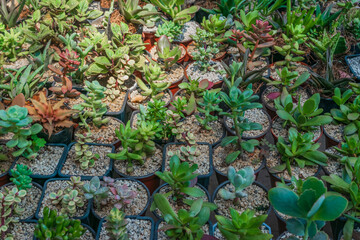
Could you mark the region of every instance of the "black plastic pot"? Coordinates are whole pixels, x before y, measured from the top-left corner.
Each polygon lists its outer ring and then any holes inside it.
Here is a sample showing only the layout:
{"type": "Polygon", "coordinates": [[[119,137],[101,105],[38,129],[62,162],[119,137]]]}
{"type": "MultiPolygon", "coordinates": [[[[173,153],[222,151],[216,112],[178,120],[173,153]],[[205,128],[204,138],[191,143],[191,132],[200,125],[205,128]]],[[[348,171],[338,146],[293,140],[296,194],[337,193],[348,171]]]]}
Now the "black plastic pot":
{"type": "Polygon", "coordinates": [[[125,95],[124,101],[121,109],[119,110],[121,111],[115,112],[111,112],[107,111],[104,116],[108,116],[116,118],[122,121],[123,122],[125,122],[126,111],[125,109],[127,104],[128,96],[128,90],[125,95]]]}
{"type": "MultiPolygon", "coordinates": [[[[29,217],[24,219],[20,219],[20,221],[24,221],[25,222],[30,220],[34,218],[35,214],[35,213],[29,217]]],[[[39,188],[42,192],[42,186],[35,182],[32,182],[33,186],[34,187],[39,188]]],[[[1,187],[0,189],[6,187],[13,185],[15,184],[11,182],[8,183],[2,186],[1,187]]],[[[37,206],[39,204],[38,202],[37,206]]],[[[39,201],[41,200],[40,198],[39,201]]],[[[26,196],[25,197],[26,199],[26,196]]]]}
{"type": "MultiPolygon", "coordinates": [[[[213,164],[213,168],[216,174],[216,177],[219,184],[224,182],[228,180],[227,173],[225,174],[216,169],[216,168],[213,164]]],[[[261,162],[262,162],[259,168],[258,169],[254,169],[255,176],[257,177],[260,171],[264,168],[265,164],[265,158],[263,158],[261,162]]],[[[220,147],[220,143],[213,148],[214,149],[213,151],[218,147],[220,147]]],[[[224,160],[225,162],[225,159],[224,160]]]]}
{"type": "MultiPolygon", "coordinates": [[[[216,188],[212,196],[211,202],[214,203],[216,197],[218,192],[221,188],[227,184],[231,183],[229,182],[231,181],[225,181],[216,188]]],[[[254,181],[252,184],[257,186],[261,188],[267,193],[268,193],[268,189],[262,184],[260,182],[254,181]]],[[[270,204],[269,207],[269,208],[266,215],[269,215],[272,207],[271,206],[270,204]]],[[[214,214],[219,215],[218,211],[216,209],[214,214]]]]}
{"type": "MultiPolygon", "coordinates": [[[[151,222],[151,233],[150,240],[155,240],[155,224],[153,219],[149,217],[135,216],[126,216],[125,219],[133,219],[149,221],[151,222]]],[[[96,240],[100,239],[101,230],[103,225],[106,221],[104,220],[102,220],[99,224],[97,231],[96,240]]]]}
{"type": "MultiPolygon", "coordinates": [[[[65,157],[63,158],[60,166],[58,170],[58,176],[60,176],[62,178],[69,178],[73,175],[68,175],[61,173],[61,171],[63,168],[67,159],[67,156],[71,149],[76,143],[77,142],[74,142],[67,146],[66,153],[65,157]]],[[[110,159],[110,162],[107,170],[105,174],[101,176],[97,175],[91,176],[82,176],[80,177],[84,180],[90,180],[92,177],[97,176],[101,179],[105,176],[109,176],[111,174],[113,163],[113,159],[110,159]]],[[[87,143],[87,145],[96,146],[100,146],[112,148],[111,153],[115,153],[115,149],[114,145],[106,144],[87,143]]],[[[101,159],[96,160],[99,161],[101,161],[101,159]]]]}
{"type": "MultiPolygon", "coordinates": [[[[82,223],[81,225],[87,229],[91,233],[95,240],[96,238],[96,233],[89,225],[82,223]]],[[[37,221],[35,220],[30,220],[29,222],[32,222],[37,223],[37,221]]],[[[33,240],[38,240],[38,237],[37,239],[34,235],[33,240]]],[[[25,221],[27,222],[29,221],[25,221]]]]}
{"type": "MultiPolygon", "coordinates": [[[[210,197],[209,193],[206,188],[199,184],[196,184],[196,186],[198,186],[200,188],[205,192],[206,196],[207,197],[209,202],[211,201],[211,197],[210,197]]],[[[170,185],[166,183],[162,185],[157,188],[152,195],[150,203],[152,204],[153,200],[153,196],[160,191],[160,189],[168,185],[170,185]]],[[[155,212],[157,211],[152,211],[152,212],[156,217],[158,219],[162,220],[164,219],[155,212]]]]}
{"type": "MultiPolygon", "coordinates": [[[[133,217],[144,216],[147,209],[149,205],[150,201],[150,193],[148,189],[145,184],[138,180],[129,178],[121,178],[119,179],[114,179],[116,182],[116,180],[129,181],[134,181],[138,183],[143,186],[147,193],[148,202],[147,203],[145,207],[139,214],[134,216],[130,215],[127,215],[127,217],[133,217]]],[[[94,207],[93,198],[91,201],[91,213],[100,221],[104,219],[105,218],[102,218],[95,212],[94,207]]]]}
{"type": "MultiPolygon", "coordinates": [[[[197,183],[201,184],[203,186],[208,190],[210,178],[213,173],[212,153],[212,147],[210,144],[206,143],[198,142],[197,145],[207,145],[209,148],[209,173],[205,175],[199,175],[197,181],[197,183]]],[[[182,145],[186,146],[186,144],[185,143],[177,142],[175,143],[169,143],[164,146],[163,155],[162,172],[166,171],[165,170],[166,162],[167,151],[167,147],[173,145],[182,145]]]]}
{"type": "Polygon", "coordinates": [[[69,127],[71,128],[66,128],[59,132],[55,134],[51,134],[53,135],[49,138],[49,135],[43,131],[42,131],[37,135],[39,138],[43,138],[47,143],[64,144],[70,144],[73,139],[73,135],[74,127],[69,127]]]}
{"type": "MultiPolygon", "coordinates": [[[[159,224],[164,220],[158,220],[155,224],[154,234],[155,238],[153,239],[158,239],[158,230],[159,224]]],[[[210,220],[208,221],[209,229],[209,235],[212,236],[213,236],[213,226],[210,220]]]]}
{"type": "MultiPolygon", "coordinates": [[[[70,181],[70,178],[54,178],[47,180],[44,185],[42,194],[38,207],[36,211],[35,216],[36,219],[40,219],[39,213],[42,205],[43,198],[44,198],[47,187],[47,184],[52,181],[70,181]]],[[[77,217],[72,217],[72,219],[77,219],[81,220],[82,223],[88,224],[89,222],[89,217],[91,205],[91,201],[88,201],[88,202],[85,213],[83,216],[77,217]]]]}
{"type": "Polygon", "coordinates": [[[319,108],[322,108],[323,109],[325,113],[329,113],[331,109],[337,109],[340,107],[330,98],[321,97],[320,99],[319,108]]]}
{"type": "MultiPolygon", "coordinates": [[[[33,181],[43,186],[45,181],[52,178],[56,177],[56,176],[63,161],[67,154],[67,145],[63,144],[46,144],[46,146],[50,146],[63,147],[63,152],[56,167],[54,172],[50,175],[41,175],[33,174],[29,176],[33,179],[33,181]]],[[[13,164],[10,169],[12,169],[16,166],[18,158],[13,164]]],[[[9,173],[10,175],[10,172],[9,173]]]]}
{"type": "Polygon", "coordinates": [[[331,148],[329,147],[340,145],[338,144],[342,142],[334,138],[330,135],[327,132],[325,127],[324,126],[323,130],[325,137],[326,148],[331,148]]]}
{"type": "Polygon", "coordinates": [[[345,61],[348,66],[349,66],[351,73],[355,76],[358,81],[360,81],[360,75],[357,75],[349,61],[349,59],[353,58],[360,57],[360,54],[355,54],[353,55],[345,56],[345,61]]]}
{"type": "MultiPolygon", "coordinates": [[[[271,233],[271,227],[265,223],[261,224],[267,229],[268,229],[270,235],[271,233]]],[[[216,222],[213,226],[213,231],[212,229],[213,234],[214,236],[217,228],[217,224],[216,222]]]]}

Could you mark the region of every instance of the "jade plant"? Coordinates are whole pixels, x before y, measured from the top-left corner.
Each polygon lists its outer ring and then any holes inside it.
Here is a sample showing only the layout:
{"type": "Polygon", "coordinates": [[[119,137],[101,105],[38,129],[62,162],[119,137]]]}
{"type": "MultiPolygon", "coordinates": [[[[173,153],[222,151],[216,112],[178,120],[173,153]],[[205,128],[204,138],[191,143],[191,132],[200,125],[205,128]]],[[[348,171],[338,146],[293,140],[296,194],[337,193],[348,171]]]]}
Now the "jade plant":
{"type": "Polygon", "coordinates": [[[195,115],[196,118],[203,128],[207,130],[211,130],[213,128],[208,124],[215,121],[219,118],[216,114],[218,112],[222,112],[222,110],[219,106],[219,105],[222,101],[218,93],[215,92],[205,91],[202,101],[199,101],[197,104],[200,106],[196,109],[198,110],[200,114],[199,115],[195,115]]]}
{"type": "Polygon", "coordinates": [[[246,167],[237,171],[232,167],[230,166],[228,169],[228,173],[227,175],[230,182],[234,188],[234,192],[232,191],[226,190],[222,188],[218,191],[219,196],[225,200],[232,200],[236,205],[240,205],[241,198],[243,198],[247,197],[247,193],[243,191],[245,189],[251,185],[255,181],[255,177],[253,168],[251,167],[246,167]]]}
{"type": "Polygon", "coordinates": [[[70,239],[79,239],[86,231],[81,224],[80,220],[71,219],[65,215],[58,215],[57,210],[51,210],[47,207],[44,208],[44,214],[43,218],[39,219],[37,224],[35,227],[34,235],[37,239],[42,240],[70,239]]]}
{"type": "Polygon", "coordinates": [[[181,146],[180,149],[173,152],[174,151],[170,151],[166,154],[171,157],[175,155],[178,157],[179,157],[180,161],[184,162],[191,161],[189,162],[194,162],[195,158],[199,156],[201,154],[197,147],[198,146],[181,146]]]}
{"type": "Polygon", "coordinates": [[[85,101],[82,103],[74,106],[73,109],[80,111],[79,116],[81,121],[80,126],[84,126],[90,133],[90,128],[88,122],[90,117],[92,122],[96,127],[101,127],[102,125],[107,124],[110,120],[110,118],[103,118],[103,115],[107,112],[107,108],[106,104],[101,101],[105,97],[104,92],[106,88],[100,85],[101,84],[97,81],[90,82],[85,80],[85,89],[88,93],[87,95],[81,94],[80,97],[85,101]]]}
{"type": "Polygon", "coordinates": [[[10,171],[12,176],[10,179],[16,186],[18,190],[26,190],[32,188],[32,183],[31,185],[32,179],[30,176],[32,173],[32,171],[25,165],[21,164],[17,164],[15,169],[11,169],[10,171]]]}
{"type": "Polygon", "coordinates": [[[300,168],[304,168],[306,166],[316,166],[320,165],[325,167],[327,163],[327,156],[323,153],[319,151],[320,143],[313,143],[313,133],[309,132],[304,134],[300,134],[295,128],[289,128],[289,137],[287,141],[281,136],[278,138],[277,147],[278,151],[280,154],[282,163],[272,168],[271,171],[275,173],[282,172],[286,169],[291,177],[292,175],[291,166],[294,164],[298,165],[300,168]]]}
{"type": "Polygon", "coordinates": [[[76,134],[77,142],[74,146],[75,150],[75,160],[79,162],[80,164],[80,168],[85,170],[86,169],[93,167],[95,165],[95,161],[99,159],[100,155],[97,153],[94,154],[91,150],[91,146],[87,144],[92,142],[91,137],[90,139],[90,134],[82,134],[78,133],[76,134]]]}
{"type": "Polygon", "coordinates": [[[303,240],[314,239],[328,239],[327,234],[321,230],[327,221],[332,221],[341,216],[348,204],[347,199],[335,192],[331,192],[327,190],[322,181],[314,177],[310,177],[304,181],[301,181],[301,188],[296,192],[287,186],[278,186],[269,190],[268,196],[271,204],[275,210],[290,217],[292,217],[286,221],[288,231],[296,236],[302,237],[303,240]]]}
{"type": "Polygon", "coordinates": [[[204,202],[202,199],[198,199],[192,202],[191,206],[189,211],[181,209],[177,212],[174,211],[170,204],[168,200],[164,195],[158,193],[154,195],[154,201],[152,206],[152,210],[159,209],[166,223],[163,229],[168,237],[173,240],[187,240],[189,239],[200,240],[204,235],[203,227],[205,226],[209,219],[211,211],[216,210],[216,205],[214,204],[204,202]]]}
{"type": "Polygon", "coordinates": [[[313,94],[302,106],[301,101],[301,96],[299,96],[297,103],[297,107],[294,103],[293,97],[284,90],[281,97],[275,99],[275,106],[277,115],[283,120],[284,120],[283,127],[294,125],[299,131],[311,131],[315,130],[317,126],[322,126],[328,124],[332,122],[332,116],[322,115],[323,109],[319,108],[320,100],[320,93],[313,94]]]}
{"type": "Polygon", "coordinates": [[[4,191],[0,192],[0,235],[2,239],[7,239],[5,238],[9,236],[8,235],[9,226],[13,223],[18,221],[18,218],[25,209],[21,208],[19,204],[26,195],[26,190],[19,190],[15,187],[10,190],[6,187],[5,186],[4,191]]]}
{"type": "Polygon", "coordinates": [[[236,135],[225,137],[222,141],[220,145],[224,147],[230,144],[236,144],[236,151],[233,152],[227,155],[225,162],[229,164],[235,161],[239,155],[242,155],[243,151],[250,152],[254,152],[255,147],[259,145],[258,141],[254,139],[248,140],[242,140],[242,136],[244,131],[257,130],[261,130],[262,126],[258,123],[251,122],[244,117],[244,111],[257,108],[262,108],[262,104],[255,102],[259,98],[257,95],[253,95],[252,84],[249,84],[247,88],[243,92],[235,86],[231,87],[228,95],[224,92],[220,92],[220,96],[224,103],[230,108],[230,112],[223,112],[219,114],[224,115],[233,120],[236,135]]]}
{"type": "Polygon", "coordinates": [[[127,222],[125,218],[125,213],[116,208],[113,208],[110,212],[110,213],[106,218],[106,222],[105,226],[108,233],[108,235],[112,237],[112,239],[120,240],[124,240],[128,239],[128,235],[126,225],[127,227],[127,222]]]}
{"type": "Polygon", "coordinates": [[[200,189],[194,187],[194,182],[199,174],[194,174],[198,167],[198,165],[196,164],[191,165],[187,162],[180,162],[179,156],[175,155],[170,158],[169,167],[170,165],[170,171],[160,172],[159,171],[154,174],[167,183],[168,183],[172,190],[168,192],[168,195],[172,195],[172,199],[175,201],[179,201],[183,199],[187,195],[194,197],[200,197],[204,195],[204,192],[200,189]]]}
{"type": "Polygon", "coordinates": [[[254,210],[247,209],[243,212],[241,214],[234,209],[230,207],[230,212],[231,218],[227,218],[223,216],[219,215],[215,216],[218,222],[217,226],[222,234],[226,240],[231,240],[235,239],[248,240],[258,239],[265,240],[269,240],[274,236],[267,233],[262,232],[261,229],[262,224],[266,221],[267,215],[254,216],[256,215],[254,210]]]}
{"type": "Polygon", "coordinates": [[[155,35],[156,37],[160,37],[163,35],[167,36],[170,42],[174,41],[182,32],[182,26],[172,21],[165,21],[159,26],[158,27],[155,35]]]}
{"type": "Polygon", "coordinates": [[[6,143],[7,148],[18,148],[12,154],[14,157],[23,156],[29,159],[33,159],[37,156],[37,152],[44,143],[34,135],[38,134],[42,130],[42,126],[39,124],[33,124],[30,128],[26,128],[34,121],[28,116],[28,112],[27,108],[21,107],[16,105],[10,107],[6,110],[0,110],[0,135],[10,133],[14,134],[13,138],[6,143]]]}
{"type": "Polygon", "coordinates": [[[96,176],[91,179],[90,182],[85,183],[83,186],[84,194],[85,198],[89,200],[92,199],[93,199],[96,206],[98,209],[101,205],[105,205],[107,201],[105,200],[108,198],[109,194],[109,188],[105,186],[102,186],[99,177],[96,176]]]}

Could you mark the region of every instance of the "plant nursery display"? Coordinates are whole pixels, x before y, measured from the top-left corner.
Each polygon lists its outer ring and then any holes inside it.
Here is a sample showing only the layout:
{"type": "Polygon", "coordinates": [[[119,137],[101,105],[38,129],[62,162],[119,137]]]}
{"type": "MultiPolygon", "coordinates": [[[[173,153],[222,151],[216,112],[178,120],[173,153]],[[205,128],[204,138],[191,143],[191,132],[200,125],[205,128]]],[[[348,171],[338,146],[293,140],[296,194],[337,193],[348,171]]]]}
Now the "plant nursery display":
{"type": "Polygon", "coordinates": [[[360,15],[360,0],[119,0],[0,0],[0,239],[9,240],[230,240],[355,240],[360,238],[360,15]]]}

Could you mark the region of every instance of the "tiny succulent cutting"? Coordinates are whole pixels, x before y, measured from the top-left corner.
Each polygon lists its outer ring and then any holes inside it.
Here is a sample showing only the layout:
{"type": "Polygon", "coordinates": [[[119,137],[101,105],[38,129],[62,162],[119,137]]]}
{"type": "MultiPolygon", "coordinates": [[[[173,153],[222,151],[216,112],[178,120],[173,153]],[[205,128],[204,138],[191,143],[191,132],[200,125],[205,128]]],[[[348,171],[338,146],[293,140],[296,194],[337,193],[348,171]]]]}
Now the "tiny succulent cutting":
{"type": "Polygon", "coordinates": [[[75,155],[75,160],[80,162],[80,165],[81,169],[87,169],[95,166],[95,161],[99,159],[100,155],[97,153],[94,154],[91,150],[91,145],[87,144],[92,142],[92,141],[89,134],[82,134],[78,133],[76,134],[77,142],[74,146],[75,150],[76,157],[75,155]]]}
{"type": "Polygon", "coordinates": [[[31,181],[32,183],[32,178],[29,176],[33,173],[32,172],[27,165],[17,164],[15,169],[11,169],[10,171],[12,176],[10,179],[17,187],[19,190],[23,190],[30,189],[32,186],[31,181]]]}
{"type": "Polygon", "coordinates": [[[106,224],[105,226],[108,233],[112,238],[112,239],[121,240],[125,240],[129,238],[129,236],[127,232],[127,221],[125,218],[125,213],[116,208],[113,208],[110,212],[110,213],[106,218],[106,224]]]}

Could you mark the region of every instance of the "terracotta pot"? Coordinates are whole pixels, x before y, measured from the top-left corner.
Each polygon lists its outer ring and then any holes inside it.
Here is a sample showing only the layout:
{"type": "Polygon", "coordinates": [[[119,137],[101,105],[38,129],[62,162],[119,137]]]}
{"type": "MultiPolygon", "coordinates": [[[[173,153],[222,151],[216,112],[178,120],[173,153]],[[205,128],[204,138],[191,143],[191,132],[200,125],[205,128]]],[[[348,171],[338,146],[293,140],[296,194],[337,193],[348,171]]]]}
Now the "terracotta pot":
{"type": "Polygon", "coordinates": [[[155,42],[156,42],[155,39],[155,32],[143,32],[142,35],[144,43],[149,43],[146,46],[146,50],[148,51],[153,47],[155,42]]]}

